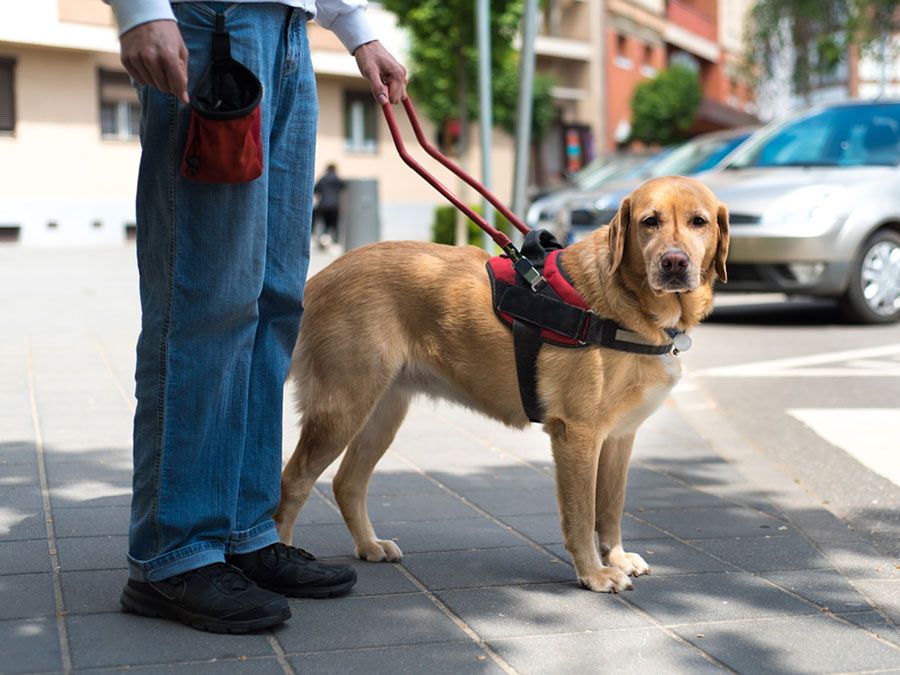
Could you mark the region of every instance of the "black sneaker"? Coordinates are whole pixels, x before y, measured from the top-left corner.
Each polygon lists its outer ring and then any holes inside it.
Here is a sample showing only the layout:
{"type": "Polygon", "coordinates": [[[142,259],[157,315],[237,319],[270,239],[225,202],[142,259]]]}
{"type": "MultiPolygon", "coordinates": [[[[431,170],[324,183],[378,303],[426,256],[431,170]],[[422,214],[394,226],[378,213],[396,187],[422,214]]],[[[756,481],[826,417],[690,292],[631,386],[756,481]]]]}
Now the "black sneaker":
{"type": "Polygon", "coordinates": [[[243,572],[225,563],[215,563],[161,581],[143,582],[129,579],[120,598],[121,605],[127,611],[144,616],[176,620],[198,629],[220,633],[244,633],[276,626],[291,617],[291,611],[284,597],[261,588],[245,576],[243,572]]]}
{"type": "Polygon", "coordinates": [[[237,554],[226,556],[228,562],[241,570],[252,580],[262,588],[287,596],[298,598],[324,598],[343,594],[350,590],[357,581],[357,576],[354,570],[347,565],[325,564],[318,562],[313,555],[302,549],[280,543],[276,543],[262,549],[244,554],[237,554]]]}

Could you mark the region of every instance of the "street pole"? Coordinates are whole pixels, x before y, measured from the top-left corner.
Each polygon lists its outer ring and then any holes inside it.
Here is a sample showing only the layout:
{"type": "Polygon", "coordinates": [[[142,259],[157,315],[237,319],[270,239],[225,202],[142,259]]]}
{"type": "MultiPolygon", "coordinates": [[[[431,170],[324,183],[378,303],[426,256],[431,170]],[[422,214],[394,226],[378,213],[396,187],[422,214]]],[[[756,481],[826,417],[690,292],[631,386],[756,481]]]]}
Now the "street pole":
{"type": "Polygon", "coordinates": [[[537,18],[537,0],[525,0],[520,58],[519,85],[516,126],[516,146],[513,197],[513,212],[521,218],[525,217],[527,180],[528,180],[531,131],[532,125],[533,90],[535,63],[535,41],[537,18]]]}
{"type": "MultiPolygon", "coordinates": [[[[477,19],[477,39],[479,74],[480,142],[481,146],[482,183],[490,191],[491,185],[492,114],[491,47],[490,22],[490,0],[475,0],[477,19]]],[[[483,216],[492,227],[495,221],[493,209],[487,199],[483,199],[483,216]]],[[[488,233],[483,231],[483,249],[491,251],[493,243],[488,233]]]]}

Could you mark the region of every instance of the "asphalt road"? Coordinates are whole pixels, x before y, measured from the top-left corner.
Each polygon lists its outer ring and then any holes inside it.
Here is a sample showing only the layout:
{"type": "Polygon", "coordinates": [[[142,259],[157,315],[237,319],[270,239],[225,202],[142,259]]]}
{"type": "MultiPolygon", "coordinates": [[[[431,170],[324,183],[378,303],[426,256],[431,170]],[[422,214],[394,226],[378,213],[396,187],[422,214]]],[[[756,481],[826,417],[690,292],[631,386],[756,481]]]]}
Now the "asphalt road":
{"type": "Polygon", "coordinates": [[[683,355],[689,385],[698,387],[725,420],[755,448],[787,471],[793,480],[830,511],[867,536],[885,555],[900,556],[900,326],[853,326],[842,322],[832,303],[812,300],[789,300],[777,295],[720,295],[715,312],[694,334],[694,347],[683,355]]]}

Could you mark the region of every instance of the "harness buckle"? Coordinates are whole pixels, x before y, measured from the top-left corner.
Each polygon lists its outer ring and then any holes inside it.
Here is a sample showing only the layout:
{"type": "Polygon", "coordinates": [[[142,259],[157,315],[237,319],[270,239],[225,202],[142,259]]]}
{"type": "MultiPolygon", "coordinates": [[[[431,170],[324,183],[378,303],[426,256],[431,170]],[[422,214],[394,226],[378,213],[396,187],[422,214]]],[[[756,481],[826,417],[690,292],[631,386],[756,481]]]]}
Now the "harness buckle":
{"type": "Polygon", "coordinates": [[[589,331],[592,320],[592,318],[597,316],[593,309],[587,308],[589,309],[584,310],[585,316],[581,329],[579,331],[579,335],[575,338],[580,345],[588,345],[586,338],[589,331]]]}
{"type": "Polygon", "coordinates": [[[527,258],[521,257],[514,262],[514,267],[516,271],[529,285],[534,292],[540,291],[547,283],[545,278],[527,258]]]}

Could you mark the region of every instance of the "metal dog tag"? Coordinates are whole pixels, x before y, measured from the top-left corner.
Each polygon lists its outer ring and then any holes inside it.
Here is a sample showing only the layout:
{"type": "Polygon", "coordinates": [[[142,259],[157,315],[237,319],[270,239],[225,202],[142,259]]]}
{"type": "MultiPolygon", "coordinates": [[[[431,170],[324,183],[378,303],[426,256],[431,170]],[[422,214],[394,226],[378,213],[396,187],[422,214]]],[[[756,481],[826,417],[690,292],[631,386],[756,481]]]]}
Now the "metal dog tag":
{"type": "Polygon", "coordinates": [[[679,333],[673,337],[673,342],[674,348],[679,352],[683,352],[689,350],[692,345],[692,341],[690,337],[685,333],[679,333]]]}

